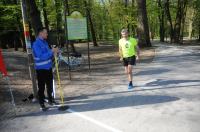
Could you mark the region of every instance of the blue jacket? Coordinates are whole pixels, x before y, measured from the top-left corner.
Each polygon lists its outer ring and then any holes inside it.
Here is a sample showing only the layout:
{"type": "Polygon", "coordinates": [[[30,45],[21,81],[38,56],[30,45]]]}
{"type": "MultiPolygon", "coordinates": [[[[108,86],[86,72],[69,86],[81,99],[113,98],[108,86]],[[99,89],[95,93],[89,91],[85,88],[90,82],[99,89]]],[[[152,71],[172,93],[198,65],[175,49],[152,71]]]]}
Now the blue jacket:
{"type": "Polygon", "coordinates": [[[53,53],[51,49],[49,48],[48,43],[44,40],[38,37],[34,43],[33,43],[32,47],[34,60],[35,64],[35,68],[36,70],[43,69],[50,70],[48,69],[52,68],[52,61],[53,53]]]}

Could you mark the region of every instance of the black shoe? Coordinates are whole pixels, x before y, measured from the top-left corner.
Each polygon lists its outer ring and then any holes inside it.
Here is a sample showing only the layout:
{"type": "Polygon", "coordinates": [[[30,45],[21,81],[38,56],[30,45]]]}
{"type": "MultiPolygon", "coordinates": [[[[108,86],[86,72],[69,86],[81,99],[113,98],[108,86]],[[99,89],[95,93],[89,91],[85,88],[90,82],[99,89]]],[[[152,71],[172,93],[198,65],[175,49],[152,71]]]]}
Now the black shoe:
{"type": "Polygon", "coordinates": [[[40,104],[41,108],[39,108],[43,111],[47,111],[49,109],[47,108],[46,108],[44,104],[40,104]]]}
{"type": "Polygon", "coordinates": [[[48,104],[52,106],[58,105],[58,103],[54,101],[49,101],[48,104]]]}
{"type": "Polygon", "coordinates": [[[45,98],[44,101],[46,103],[50,102],[48,100],[48,99],[45,98]]]}

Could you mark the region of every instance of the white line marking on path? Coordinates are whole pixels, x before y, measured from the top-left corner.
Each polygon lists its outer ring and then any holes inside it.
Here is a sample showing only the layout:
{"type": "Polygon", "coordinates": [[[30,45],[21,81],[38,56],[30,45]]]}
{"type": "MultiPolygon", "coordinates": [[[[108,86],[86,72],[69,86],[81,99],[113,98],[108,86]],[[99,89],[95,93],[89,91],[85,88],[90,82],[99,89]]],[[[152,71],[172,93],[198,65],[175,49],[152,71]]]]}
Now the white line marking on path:
{"type": "Polygon", "coordinates": [[[89,121],[99,126],[111,131],[112,132],[123,132],[120,130],[118,130],[109,126],[102,123],[98,121],[84,115],[72,110],[73,109],[68,109],[67,111],[77,116],[89,121]]]}

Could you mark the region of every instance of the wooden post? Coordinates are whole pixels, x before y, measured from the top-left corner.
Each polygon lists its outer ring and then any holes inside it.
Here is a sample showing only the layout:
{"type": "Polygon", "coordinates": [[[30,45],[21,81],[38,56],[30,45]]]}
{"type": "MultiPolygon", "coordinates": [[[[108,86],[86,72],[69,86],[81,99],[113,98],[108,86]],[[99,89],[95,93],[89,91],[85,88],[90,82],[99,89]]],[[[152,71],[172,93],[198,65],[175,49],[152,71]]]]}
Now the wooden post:
{"type": "Polygon", "coordinates": [[[64,25],[65,29],[64,32],[65,30],[65,36],[67,47],[68,61],[68,72],[69,78],[71,81],[71,70],[70,66],[69,62],[70,64],[69,57],[69,46],[68,35],[67,22],[67,15],[70,15],[67,12],[66,8],[68,7],[68,0],[64,0],[64,13],[65,17],[64,15],[65,21],[64,19],[65,25],[64,23],[65,27],[64,25]]]}
{"type": "Polygon", "coordinates": [[[22,17],[23,21],[24,33],[26,46],[28,57],[28,61],[29,71],[32,83],[33,93],[35,99],[37,99],[38,95],[37,94],[37,86],[35,72],[33,59],[31,46],[31,42],[29,28],[28,20],[26,12],[26,3],[25,5],[26,0],[22,0],[21,3],[22,17]]]}

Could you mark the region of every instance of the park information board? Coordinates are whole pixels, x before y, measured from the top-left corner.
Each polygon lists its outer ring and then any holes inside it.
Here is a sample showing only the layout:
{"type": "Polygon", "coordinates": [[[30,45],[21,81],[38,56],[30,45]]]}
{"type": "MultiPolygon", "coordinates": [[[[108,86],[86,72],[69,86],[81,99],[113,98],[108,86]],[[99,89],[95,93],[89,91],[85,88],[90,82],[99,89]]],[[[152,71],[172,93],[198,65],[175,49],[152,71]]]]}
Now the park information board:
{"type": "Polygon", "coordinates": [[[73,11],[71,15],[67,17],[67,28],[68,40],[73,40],[88,39],[87,24],[87,18],[82,16],[80,12],[76,11],[73,11]]]}

